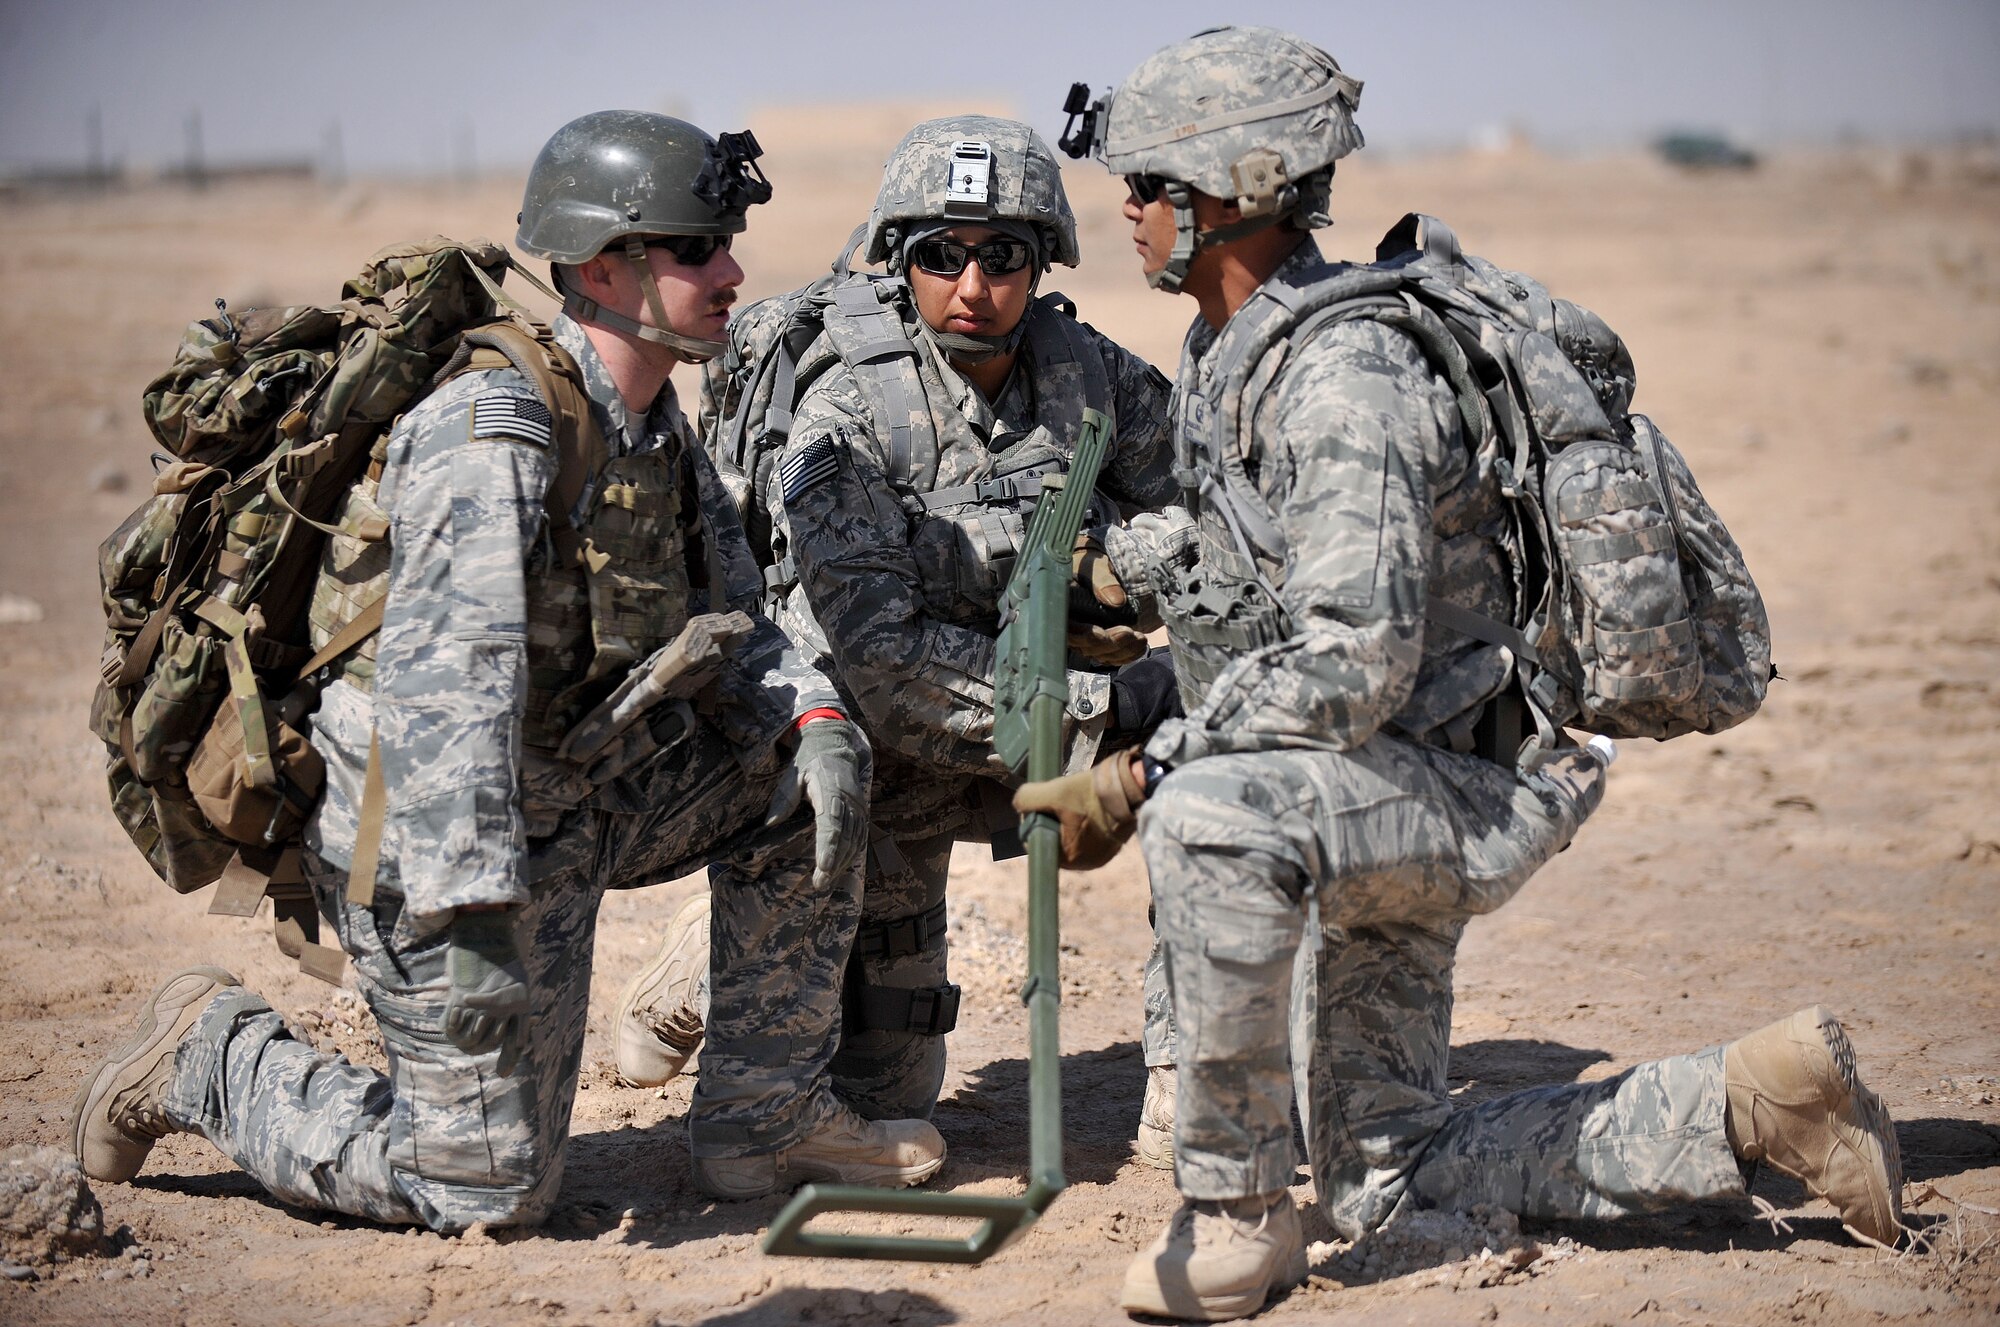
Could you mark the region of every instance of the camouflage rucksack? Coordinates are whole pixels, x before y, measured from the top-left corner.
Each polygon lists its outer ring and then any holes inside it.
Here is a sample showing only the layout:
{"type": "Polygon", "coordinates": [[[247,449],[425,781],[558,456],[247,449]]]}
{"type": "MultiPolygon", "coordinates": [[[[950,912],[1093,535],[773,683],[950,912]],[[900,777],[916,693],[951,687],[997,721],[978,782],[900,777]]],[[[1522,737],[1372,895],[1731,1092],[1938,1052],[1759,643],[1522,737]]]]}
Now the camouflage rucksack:
{"type": "Polygon", "coordinates": [[[414,401],[463,368],[514,362],[537,385],[552,411],[567,473],[590,419],[575,366],[497,285],[512,261],[504,247],[436,238],[381,250],[344,286],[339,304],[219,312],[188,326],[172,365],[146,388],[143,411],[155,438],[178,459],[158,470],[152,495],[100,547],[100,573],[109,628],[91,729],[107,745],[113,810],[157,874],[180,893],[229,875],[212,911],[251,913],[268,888],[278,905],[281,943],[294,955],[318,930],[297,866],[296,835],[320,798],[325,770],[304,734],[321,670],[367,640],[381,621],[381,601],[366,605],[315,652],[307,618],[327,536],[339,533],[373,544],[387,538],[387,520],[345,497],[366,469],[381,470],[389,427],[414,401]]]}
{"type": "Polygon", "coordinates": [[[1301,344],[1323,327],[1356,317],[1381,321],[1411,336],[1452,385],[1469,444],[1498,477],[1511,510],[1505,546],[1519,590],[1514,621],[1493,620],[1433,596],[1425,609],[1429,622],[1510,651],[1532,728],[1519,754],[1531,766],[1553,749],[1561,725],[1613,736],[1665,739],[1691,732],[1720,733],[1756,712],[1772,676],[1768,619],[1739,549],[1701,493],[1684,458],[1647,417],[1630,413],[1635,371],[1623,342],[1594,313],[1550,294],[1534,280],[1463,253],[1453,232],[1436,219],[1410,213],[1383,239],[1372,266],[1332,265],[1317,282],[1262,288],[1233,318],[1228,350],[1199,406],[1210,415],[1201,455],[1182,455],[1183,473],[1204,486],[1189,502],[1224,502],[1257,584],[1249,601],[1186,613],[1195,638],[1184,683],[1201,686],[1203,645],[1261,644],[1274,629],[1253,610],[1281,611],[1254,549],[1283,549],[1277,522],[1237,462],[1262,387],[1274,376],[1265,358],[1283,343],[1301,344]]]}

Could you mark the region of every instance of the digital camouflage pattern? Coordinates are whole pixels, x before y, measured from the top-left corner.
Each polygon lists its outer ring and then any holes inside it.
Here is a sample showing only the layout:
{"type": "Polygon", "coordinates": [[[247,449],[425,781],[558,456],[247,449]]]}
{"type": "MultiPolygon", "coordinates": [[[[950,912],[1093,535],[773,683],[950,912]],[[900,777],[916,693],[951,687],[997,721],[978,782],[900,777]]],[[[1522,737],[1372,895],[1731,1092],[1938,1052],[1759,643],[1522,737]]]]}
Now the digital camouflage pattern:
{"type": "MultiPolygon", "coordinates": [[[[814,884],[814,819],[805,807],[771,830],[761,820],[784,768],[779,741],[797,716],[840,698],[770,621],[757,618],[697,694],[651,725],[664,750],[600,783],[582,782],[522,737],[537,668],[557,656],[577,673],[592,655],[589,620],[547,611],[564,580],[541,529],[553,457],[531,439],[475,436],[479,403],[533,398],[524,378],[504,370],[455,380],[408,415],[391,438],[378,502],[391,521],[388,605],[370,692],[350,676],[328,686],[312,734],[329,767],[329,795],[310,829],[313,893],[350,956],[391,1055],[389,1079],[313,1051],[252,996],[220,1002],[182,1047],[168,1113],[207,1135],[275,1193],[309,1205],[442,1228],[539,1220],[555,1190],[584,1029],[594,920],[601,890],[653,884],[711,863],[713,1015],[689,1131],[696,1155],[731,1156],[778,1150],[814,1130],[833,1108],[825,1074],[838,1041],[841,980],[859,909],[860,869],[814,884]],[[519,1065],[499,1076],[496,1056],[466,1056],[444,1036],[446,923],[457,906],[512,903],[537,1009],[519,1065]],[[344,884],[372,728],[378,733],[390,811],[372,906],[348,904],[344,884]]],[[[667,392],[647,417],[628,412],[581,329],[562,319],[557,337],[578,362],[612,456],[674,455],[686,498],[678,534],[697,584],[685,609],[754,607],[760,584],[729,501],[667,392]]]]}
{"type": "MultiPolygon", "coordinates": [[[[584,681],[596,649],[582,572],[560,566],[543,534],[545,493],[556,467],[553,451],[518,438],[474,438],[474,402],[497,399],[536,402],[532,386],[510,370],[454,378],[407,418],[392,437],[376,504],[391,516],[387,604],[370,692],[346,678],[325,689],[312,737],[328,766],[328,795],[307,835],[308,845],[333,862],[350,860],[371,729],[379,732],[389,813],[381,855],[418,919],[438,918],[459,905],[525,902],[524,851],[531,824],[544,834],[569,806],[537,799],[549,782],[533,778],[525,789],[516,725],[528,726],[527,769],[536,770],[584,708],[578,696],[554,725],[530,710],[531,693],[558,696],[584,681]],[[465,678],[491,679],[487,686],[468,687],[465,678]]],[[[724,584],[723,606],[755,611],[761,583],[727,497],[668,392],[645,419],[629,413],[580,327],[565,317],[556,321],[557,338],[583,371],[594,414],[614,460],[667,452],[686,468],[700,522],[689,521],[688,569],[724,584]]],[[[810,708],[839,704],[837,694],[773,625],[764,621],[721,670],[719,716],[745,750],[766,753],[792,720],[810,708]]],[[[327,571],[345,599],[365,601],[337,545],[327,571]]],[[[662,645],[684,624],[685,606],[643,636],[662,645]]],[[[616,788],[594,794],[599,802],[616,802],[616,788]]],[[[691,602],[707,611],[705,588],[691,602]]]]}
{"type": "Polygon", "coordinates": [[[1363,83],[1346,75],[1325,51],[1277,29],[1254,27],[1218,27],[1162,49],[1142,63],[1111,95],[1105,109],[1100,154],[1107,168],[1115,174],[1153,174],[1184,183],[1218,198],[1235,198],[1253,191],[1236,167],[1263,154],[1275,154],[1279,178],[1295,182],[1364,145],[1354,119],[1363,83]]]}
{"type": "MultiPolygon", "coordinates": [[[[1214,676],[1198,709],[1162,727],[1147,752],[1172,768],[1141,812],[1139,832],[1153,886],[1178,1034],[1177,1183],[1189,1197],[1222,1199],[1283,1190],[1294,1173],[1289,1107],[1295,1087],[1303,1104],[1321,1206],[1341,1234],[1355,1238],[1401,1204],[1458,1206],[1486,1200],[1538,1215],[1610,1215],[1692,1195],[1740,1191],[1742,1181],[1723,1134],[1720,1053],[1656,1063],[1603,1083],[1525,1092],[1455,1114],[1445,1089],[1453,954],[1466,917],[1496,909],[1575,834],[1602,794],[1598,758],[1571,748],[1532,774],[1448,747],[1509,678],[1496,649],[1423,622],[1429,594],[1505,619],[1513,607],[1497,477],[1464,435],[1451,389],[1410,338],[1376,321],[1339,322],[1281,345],[1256,402],[1218,400],[1216,374],[1245,328],[1234,319],[1219,334],[1197,319],[1183,352],[1179,425],[1184,453],[1211,446],[1210,411],[1242,406],[1248,427],[1219,435],[1237,450],[1211,461],[1254,486],[1276,533],[1242,543],[1217,510],[1227,496],[1211,485],[1199,505],[1195,565],[1164,568],[1160,604],[1180,655],[1196,584],[1225,586],[1211,605],[1253,588],[1273,597],[1275,642],[1208,648],[1214,676]],[[1319,921],[1310,962],[1299,958],[1311,915],[1319,921]]],[[[1270,281],[1299,284],[1319,268],[1317,248],[1305,240],[1270,281]]]]}
{"type": "MultiPolygon", "coordinates": [[[[988,478],[1009,448],[1029,440],[1066,456],[1081,425],[1080,374],[1037,373],[1036,335],[1031,331],[1020,366],[991,404],[938,353],[912,311],[912,336],[921,353],[926,409],[934,422],[935,452],[912,457],[907,487],[891,484],[888,428],[869,413],[866,396],[844,364],[821,376],[803,400],[778,474],[792,466],[800,484],[774,483],[764,496],[801,577],[780,618],[789,632],[822,657],[832,678],[855,702],[885,772],[896,760],[915,762],[935,775],[1004,774],[991,750],[992,688],[998,592],[1012,563],[984,556],[985,532],[1006,518],[1018,532],[1037,488],[1006,502],[1007,510],[964,514],[943,523],[914,520],[906,503],[988,478]]],[[[1174,496],[1164,380],[1150,366],[1079,323],[1065,329],[1098,355],[1110,385],[1116,431],[1098,488],[1113,500],[1142,509],[1160,508],[1174,496]]],[[[1075,671],[1069,677],[1070,768],[1088,763],[1108,716],[1110,682],[1105,674],[1075,671]]],[[[1056,311],[1034,304],[1031,318],[1069,321],[1056,311]]]]}
{"type": "MultiPolygon", "coordinates": [[[[764,500],[800,576],[779,620],[822,661],[866,729],[876,754],[871,858],[856,971],[859,986],[898,989],[942,986],[947,970],[942,924],[911,953],[877,959],[866,952],[883,923],[915,918],[943,903],[951,842],[989,826],[980,805],[982,781],[1010,777],[991,751],[998,600],[1039,484],[998,502],[974,499],[969,487],[1011,465],[1069,457],[1081,427],[1087,373],[1102,375],[1116,429],[1098,489],[1131,509],[1157,509],[1173,497],[1166,381],[1141,360],[1047,305],[1036,303],[1016,371],[992,404],[952,368],[912,310],[903,315],[916,345],[933,446],[910,457],[907,485],[891,483],[890,437],[851,370],[837,364],[814,382],[800,405],[790,442],[764,500]],[[925,514],[923,501],[955,492],[967,497],[925,514]]],[[[929,1115],[945,1066],[941,1037],[852,1026],[835,1070],[839,1089],[865,1115],[929,1115]]],[[[1089,764],[1111,717],[1109,674],[1072,670],[1064,729],[1071,769],[1089,764]]]]}
{"type": "Polygon", "coordinates": [[[910,129],[889,156],[869,220],[863,258],[868,262],[888,262],[910,222],[946,219],[976,223],[1015,221],[1041,228],[1051,240],[1044,254],[1049,261],[1075,267],[1080,258],[1075,220],[1064,191],[1056,158],[1034,128],[1017,121],[982,115],[962,115],[926,121],[910,129]],[[953,147],[961,141],[985,143],[993,154],[981,201],[959,203],[947,199],[953,180],[953,147]]]}

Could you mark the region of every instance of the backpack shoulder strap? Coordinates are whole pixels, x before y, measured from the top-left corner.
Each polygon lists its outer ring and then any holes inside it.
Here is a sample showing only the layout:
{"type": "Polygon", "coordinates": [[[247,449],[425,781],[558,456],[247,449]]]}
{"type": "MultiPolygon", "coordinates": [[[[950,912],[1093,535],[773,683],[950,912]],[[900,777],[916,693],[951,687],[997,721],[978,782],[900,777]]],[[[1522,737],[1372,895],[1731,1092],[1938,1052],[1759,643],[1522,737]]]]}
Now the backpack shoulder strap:
{"type": "MultiPolygon", "coordinates": [[[[1078,320],[1076,304],[1058,291],[1039,297],[1037,302],[1047,313],[1030,324],[1027,348],[1035,363],[1038,387],[1054,373],[1074,373],[1080,387],[1081,407],[1101,412],[1109,421],[1115,438],[1117,425],[1116,406],[1109,375],[1104,368],[1103,357],[1087,328],[1078,320]]],[[[1073,426],[1065,413],[1064,426],[1075,429],[1072,437],[1080,435],[1082,417],[1080,409],[1073,426]]]]}
{"type": "Polygon", "coordinates": [[[441,379],[463,372],[512,366],[529,380],[556,422],[557,466],[546,497],[551,538],[565,564],[573,560],[580,546],[570,519],[591,478],[608,464],[608,449],[591,413],[579,366],[553,338],[543,338],[508,320],[500,320],[465,333],[459,354],[441,379]]]}
{"type": "Polygon", "coordinates": [[[853,373],[878,427],[887,430],[888,478],[897,489],[910,486],[917,446],[935,441],[931,413],[918,369],[918,352],[902,322],[899,294],[904,288],[900,282],[863,277],[832,286],[824,320],[827,335],[843,362],[853,373]]]}

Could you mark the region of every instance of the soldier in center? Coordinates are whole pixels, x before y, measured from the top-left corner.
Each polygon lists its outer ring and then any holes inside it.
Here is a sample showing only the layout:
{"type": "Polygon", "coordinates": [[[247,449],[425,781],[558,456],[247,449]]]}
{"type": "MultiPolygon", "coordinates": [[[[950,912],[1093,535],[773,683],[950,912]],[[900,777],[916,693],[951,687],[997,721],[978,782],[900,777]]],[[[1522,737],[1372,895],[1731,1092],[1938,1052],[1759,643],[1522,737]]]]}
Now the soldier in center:
{"type": "MultiPolygon", "coordinates": [[[[803,383],[783,446],[739,459],[755,516],[769,515],[773,586],[783,626],[835,681],[876,748],[871,837],[862,920],[847,973],[843,1043],[831,1069],[836,1092],[866,1119],[929,1117],[945,1077],[945,1036],[956,1024],[960,990],[947,981],[946,884],[953,843],[995,832],[996,852],[1016,820],[991,746],[998,605],[1044,476],[1067,468],[1088,407],[1109,417],[1113,435],[1098,487],[1105,517],[1144,520],[1174,499],[1167,382],[1158,371],[1078,320],[1061,296],[1037,294],[1050,265],[1078,263],[1076,228],[1053,153],[1028,125],[984,116],[956,116],[916,125],[891,154],[865,234],[863,256],[889,274],[839,276],[807,293],[820,329],[791,369],[803,383]]],[[[1180,710],[1166,651],[1150,654],[1107,567],[1104,595],[1075,606],[1065,732],[1068,768],[1087,768],[1101,744],[1126,745],[1180,710]]],[[[675,917],[657,959],[626,988],[616,1018],[620,1077],[645,1085],[677,1075],[703,1035],[707,918],[704,897],[675,917]]],[[[1164,983],[1155,962],[1149,971],[1147,1063],[1172,1064],[1164,983]]],[[[1087,585],[1102,549],[1080,544],[1076,556],[1087,585]]]]}

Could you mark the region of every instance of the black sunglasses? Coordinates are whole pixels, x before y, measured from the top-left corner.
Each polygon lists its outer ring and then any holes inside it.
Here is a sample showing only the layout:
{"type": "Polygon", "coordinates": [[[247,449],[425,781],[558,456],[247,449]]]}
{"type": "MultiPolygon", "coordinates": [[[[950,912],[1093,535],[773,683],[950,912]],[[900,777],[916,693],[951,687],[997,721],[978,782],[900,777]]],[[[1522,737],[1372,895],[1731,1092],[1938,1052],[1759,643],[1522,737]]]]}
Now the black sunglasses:
{"type": "Polygon", "coordinates": [[[927,239],[912,246],[909,252],[911,262],[922,271],[938,276],[957,277],[969,262],[976,260],[982,273],[989,276],[1012,274],[1027,266],[1034,256],[1033,247],[1026,242],[1007,238],[995,238],[973,246],[946,239],[927,239]]]}
{"type": "Polygon", "coordinates": [[[1143,206],[1150,204],[1158,199],[1168,182],[1165,177],[1155,174],[1126,174],[1123,178],[1133,198],[1143,206]]]}
{"type": "Polygon", "coordinates": [[[645,242],[648,248],[662,248],[669,252],[680,265],[692,267],[701,267],[707,264],[717,252],[730,250],[733,234],[716,235],[657,236],[647,238],[645,242]]]}

